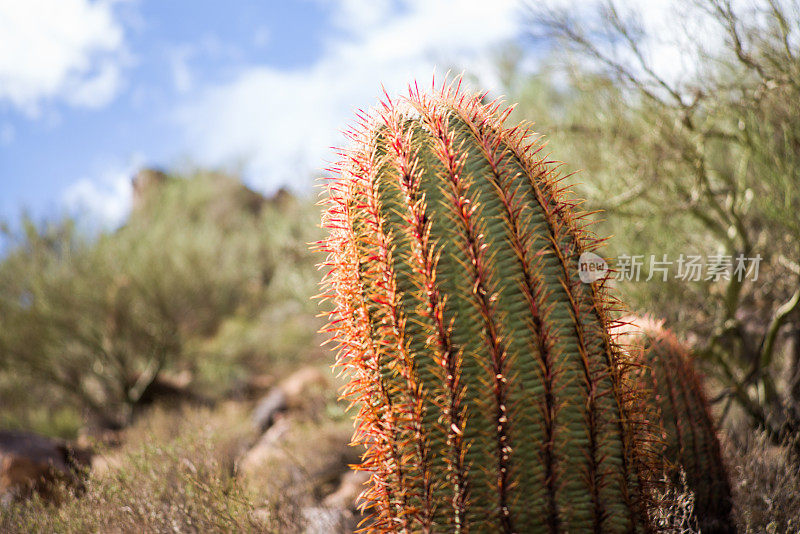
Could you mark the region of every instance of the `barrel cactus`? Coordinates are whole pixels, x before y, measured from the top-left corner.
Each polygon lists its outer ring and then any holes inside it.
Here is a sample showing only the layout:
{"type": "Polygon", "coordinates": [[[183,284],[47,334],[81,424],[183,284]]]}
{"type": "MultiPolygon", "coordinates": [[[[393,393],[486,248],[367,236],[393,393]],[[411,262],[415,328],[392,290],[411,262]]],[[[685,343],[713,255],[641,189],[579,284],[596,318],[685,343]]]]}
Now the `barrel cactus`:
{"type": "Polygon", "coordinates": [[[559,184],[557,165],[546,158],[537,139],[525,127],[507,128],[503,124],[511,110],[484,101],[484,95],[464,93],[458,80],[425,94],[412,85],[407,96],[393,100],[388,96],[348,134],[353,146],[343,151],[328,183],[323,225],[330,233],[320,246],[327,254],[323,296],[331,303],[329,330],[338,346],[337,364],[349,381],[343,394],[357,409],[354,442],[366,445],[361,468],[372,474],[362,499],[371,510],[369,530],[417,532],[635,532],[647,530],[644,505],[647,456],[638,444],[636,391],[628,387],[618,350],[608,334],[613,301],[599,281],[584,284],[579,280],[578,257],[600,243],[590,235],[574,202],[559,184]]]}
{"type": "Polygon", "coordinates": [[[650,318],[627,318],[622,321],[635,327],[627,330],[625,343],[634,359],[641,364],[636,368],[643,386],[652,393],[651,410],[665,436],[663,453],[668,477],[679,483],[681,468],[685,473],[686,486],[694,493],[694,519],[702,534],[728,534],[736,532],[732,516],[731,488],[715,427],[703,388],[702,376],[695,370],[691,356],[674,334],[650,318]]]}

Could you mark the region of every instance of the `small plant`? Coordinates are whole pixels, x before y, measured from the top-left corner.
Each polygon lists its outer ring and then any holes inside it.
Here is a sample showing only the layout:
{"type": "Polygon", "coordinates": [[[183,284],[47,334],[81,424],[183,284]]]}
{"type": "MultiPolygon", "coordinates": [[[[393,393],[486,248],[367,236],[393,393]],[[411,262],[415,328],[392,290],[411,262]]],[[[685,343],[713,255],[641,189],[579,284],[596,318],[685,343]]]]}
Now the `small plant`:
{"type": "Polygon", "coordinates": [[[617,350],[608,333],[612,300],[603,289],[603,281],[583,285],[577,272],[578,255],[597,246],[560,183],[555,164],[544,157],[541,146],[525,127],[505,128],[502,123],[510,111],[459,90],[460,80],[425,96],[415,85],[399,102],[386,97],[374,115],[362,115],[350,150],[343,151],[329,186],[323,225],[330,233],[320,247],[328,253],[325,295],[333,304],[329,329],[339,347],[338,365],[350,380],[343,393],[358,408],[354,441],[367,446],[360,469],[371,472],[371,484],[362,497],[373,512],[370,527],[374,531],[629,532],[647,530],[644,510],[646,451],[632,422],[641,420],[617,350]]]}
{"type": "Polygon", "coordinates": [[[631,354],[642,366],[638,368],[643,387],[652,390],[653,411],[656,415],[665,436],[664,454],[667,471],[674,484],[683,485],[682,474],[685,471],[685,486],[694,493],[694,519],[700,531],[706,534],[727,534],[736,532],[732,514],[732,502],[730,482],[713,421],[703,387],[702,378],[695,369],[690,354],[671,332],[652,320],[630,319],[639,326],[632,330],[629,340],[631,354]]]}

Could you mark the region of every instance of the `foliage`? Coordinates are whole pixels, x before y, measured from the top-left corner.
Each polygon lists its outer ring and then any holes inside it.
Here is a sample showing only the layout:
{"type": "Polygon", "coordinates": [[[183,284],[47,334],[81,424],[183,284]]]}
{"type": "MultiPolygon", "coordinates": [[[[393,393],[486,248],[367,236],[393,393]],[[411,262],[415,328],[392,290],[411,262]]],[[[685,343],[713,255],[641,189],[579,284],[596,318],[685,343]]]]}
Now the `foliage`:
{"type": "Polygon", "coordinates": [[[557,172],[525,129],[502,127],[508,112],[481,101],[481,95],[463,95],[453,83],[428,96],[413,87],[401,102],[386,99],[353,135],[355,148],[344,153],[331,185],[323,224],[331,233],[323,245],[331,271],[325,283],[332,304],[330,328],[340,347],[338,362],[350,379],[345,395],[359,407],[355,440],[368,446],[360,468],[371,472],[372,485],[364,497],[376,507],[371,528],[384,531],[580,531],[627,532],[643,529],[643,479],[638,469],[647,462],[643,443],[634,444],[635,392],[624,388],[620,361],[608,335],[610,300],[599,283],[585,284],[578,279],[577,256],[599,245],[586,231],[573,201],[559,188],[557,172]]]}
{"type": "MultiPolygon", "coordinates": [[[[304,229],[302,212],[311,212],[300,201],[272,202],[245,188],[239,181],[222,175],[202,173],[190,179],[171,177],[145,205],[137,206],[126,225],[93,239],[82,238],[72,221],[36,225],[28,219],[0,265],[0,373],[40,386],[46,385],[57,395],[86,410],[103,425],[118,426],[129,421],[134,408],[148,388],[164,370],[191,370],[213,383],[216,377],[209,376],[209,349],[221,327],[231,322],[245,323],[245,330],[266,329],[272,337],[283,319],[313,313],[306,299],[311,295],[313,264],[300,238],[313,239],[314,233],[304,229]],[[292,302],[301,303],[267,327],[254,322],[277,302],[285,306],[292,302]]],[[[244,365],[238,344],[229,344],[227,357],[213,360],[217,365],[244,365]]],[[[298,342],[303,347],[311,338],[313,331],[298,342]]]]}
{"type": "Polygon", "coordinates": [[[646,284],[620,284],[626,299],[641,311],[656,310],[693,337],[696,351],[706,361],[709,374],[724,386],[718,399],[743,411],[754,425],[765,429],[776,443],[800,430],[800,353],[795,348],[800,330],[800,251],[797,247],[800,168],[797,161],[800,136],[800,53],[796,32],[800,31],[800,11],[796,2],[761,1],[742,5],[726,0],[679,1],[675,27],[688,48],[676,52],[694,61],[694,66],[677,77],[664,75],[651,60],[649,44],[668,42],[671,36],[647,33],[635,11],[612,1],[597,11],[576,12],[552,7],[547,3],[530,4],[532,34],[554,40],[565,54],[551,61],[537,78],[508,76],[512,94],[526,95],[519,113],[553,126],[552,145],[587,173],[580,190],[595,207],[606,209],[602,229],[619,236],[608,252],[666,256],[674,261],[684,254],[761,257],[759,278],[731,276],[692,283],[673,279],[646,284]],[[705,37],[720,34],[721,47],[704,47],[705,37]],[[552,76],[558,66],[565,67],[557,85],[552,76]]]}

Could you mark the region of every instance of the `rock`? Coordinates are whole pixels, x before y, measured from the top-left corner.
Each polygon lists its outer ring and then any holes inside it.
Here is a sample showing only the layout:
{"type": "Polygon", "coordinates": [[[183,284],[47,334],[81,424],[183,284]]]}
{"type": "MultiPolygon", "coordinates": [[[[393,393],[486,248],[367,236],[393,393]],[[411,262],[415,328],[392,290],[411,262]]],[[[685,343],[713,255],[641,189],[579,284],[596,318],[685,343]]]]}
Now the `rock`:
{"type": "Polygon", "coordinates": [[[258,402],[252,414],[252,421],[253,425],[260,434],[266,431],[274,424],[278,414],[285,412],[288,406],[286,393],[279,386],[272,389],[269,393],[258,402]]]}
{"type": "Polygon", "coordinates": [[[299,418],[294,414],[288,413],[279,418],[236,462],[235,473],[247,486],[262,492],[299,492],[303,495],[296,495],[308,505],[315,505],[323,498],[333,492],[339,487],[343,475],[348,469],[348,465],[358,461],[359,453],[355,448],[348,445],[352,432],[349,424],[333,425],[329,422],[299,418]]]}
{"type": "Polygon", "coordinates": [[[354,532],[357,525],[353,514],[348,511],[323,507],[307,507],[302,510],[302,514],[306,527],[304,532],[307,534],[344,534],[354,532]]]}
{"type": "Polygon", "coordinates": [[[280,445],[282,440],[291,429],[293,423],[287,418],[281,418],[264,433],[255,445],[248,450],[241,458],[237,464],[237,471],[245,475],[259,472],[263,464],[278,454],[282,452],[280,445]]]}
{"type": "Polygon", "coordinates": [[[292,404],[302,401],[305,394],[315,387],[324,388],[329,386],[329,379],[328,375],[318,368],[309,366],[302,368],[288,376],[287,378],[280,382],[279,387],[286,393],[288,401],[292,404]]]}
{"type": "Polygon", "coordinates": [[[300,406],[307,402],[315,388],[324,389],[329,386],[329,380],[325,373],[318,368],[309,366],[300,369],[287,377],[275,386],[257,403],[252,416],[253,425],[259,433],[263,433],[273,425],[278,415],[294,407],[300,406]]]}
{"type": "Polygon", "coordinates": [[[139,171],[132,179],[133,197],[132,207],[133,211],[141,210],[152,195],[155,190],[159,189],[161,185],[167,182],[168,178],[164,172],[158,169],[144,168],[139,171]]]}
{"type": "Polygon", "coordinates": [[[28,432],[12,431],[0,431],[0,502],[7,503],[13,500],[28,498],[36,491],[46,498],[53,498],[51,491],[53,483],[63,481],[77,488],[82,486],[82,472],[90,467],[92,454],[89,450],[70,445],[64,440],[49,438],[28,432]]]}
{"type": "Polygon", "coordinates": [[[295,198],[294,194],[288,189],[284,187],[280,187],[276,192],[267,199],[267,202],[281,209],[285,208],[290,205],[294,202],[295,198]]]}
{"type": "Polygon", "coordinates": [[[338,488],[323,500],[323,504],[327,507],[334,508],[356,512],[357,508],[357,501],[360,494],[365,489],[365,485],[369,478],[369,473],[365,471],[348,470],[341,478],[338,488]]]}

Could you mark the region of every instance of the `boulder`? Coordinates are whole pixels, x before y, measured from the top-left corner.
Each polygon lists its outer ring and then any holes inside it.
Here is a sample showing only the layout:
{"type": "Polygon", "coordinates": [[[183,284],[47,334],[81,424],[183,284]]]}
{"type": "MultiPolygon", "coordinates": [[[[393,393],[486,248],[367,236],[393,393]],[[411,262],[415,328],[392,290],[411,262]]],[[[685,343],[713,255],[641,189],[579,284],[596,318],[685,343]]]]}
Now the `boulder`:
{"type": "Polygon", "coordinates": [[[252,422],[254,427],[259,433],[263,433],[273,426],[278,415],[286,411],[288,406],[286,393],[279,387],[274,388],[257,403],[252,415],[252,422]]]}
{"type": "Polygon", "coordinates": [[[323,503],[326,507],[356,512],[358,497],[364,489],[369,477],[369,473],[365,471],[348,470],[342,476],[337,489],[323,500],[323,503]]]}
{"type": "Polygon", "coordinates": [[[246,476],[249,474],[259,473],[263,464],[269,460],[276,456],[284,457],[284,452],[281,446],[282,441],[292,428],[292,422],[287,418],[282,418],[267,430],[255,444],[244,453],[237,463],[237,471],[246,476]]]}
{"type": "Polygon", "coordinates": [[[353,515],[348,511],[327,508],[325,507],[307,507],[302,509],[302,514],[305,525],[304,534],[346,534],[356,531],[357,523],[353,515]]]}
{"type": "Polygon", "coordinates": [[[132,183],[133,195],[132,207],[133,211],[140,211],[159,188],[168,181],[168,176],[161,170],[149,168],[143,168],[132,178],[131,183],[132,183]]]}
{"type": "Polygon", "coordinates": [[[82,487],[82,474],[91,466],[92,452],[86,449],[72,445],[65,441],[41,436],[30,432],[12,431],[0,431],[0,502],[7,503],[13,500],[28,498],[36,491],[46,498],[52,498],[53,483],[66,482],[76,488],[82,487]]]}
{"type": "Polygon", "coordinates": [[[285,393],[290,404],[294,404],[302,402],[307,393],[316,388],[324,389],[329,386],[329,375],[317,367],[304,367],[293,373],[283,380],[278,385],[285,393]]]}
{"type": "Polygon", "coordinates": [[[280,414],[289,410],[303,405],[308,402],[315,390],[324,390],[330,386],[329,378],[323,371],[316,367],[307,366],[296,371],[278,383],[257,403],[252,416],[253,425],[259,433],[263,433],[273,425],[280,414]]]}

